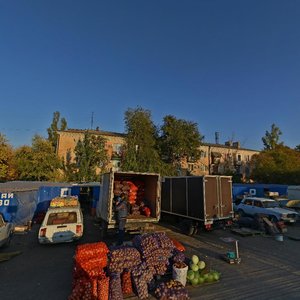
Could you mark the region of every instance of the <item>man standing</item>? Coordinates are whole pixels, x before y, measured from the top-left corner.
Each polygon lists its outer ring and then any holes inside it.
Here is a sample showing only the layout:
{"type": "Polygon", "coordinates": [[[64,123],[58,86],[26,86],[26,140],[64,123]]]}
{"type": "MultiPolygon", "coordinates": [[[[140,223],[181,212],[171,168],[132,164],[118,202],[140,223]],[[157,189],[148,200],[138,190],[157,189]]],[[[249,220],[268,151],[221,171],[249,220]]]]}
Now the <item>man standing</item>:
{"type": "Polygon", "coordinates": [[[118,221],[118,240],[117,245],[122,245],[123,243],[125,231],[125,226],[127,219],[128,213],[128,209],[126,196],[123,192],[117,199],[116,204],[116,209],[118,221]]]}

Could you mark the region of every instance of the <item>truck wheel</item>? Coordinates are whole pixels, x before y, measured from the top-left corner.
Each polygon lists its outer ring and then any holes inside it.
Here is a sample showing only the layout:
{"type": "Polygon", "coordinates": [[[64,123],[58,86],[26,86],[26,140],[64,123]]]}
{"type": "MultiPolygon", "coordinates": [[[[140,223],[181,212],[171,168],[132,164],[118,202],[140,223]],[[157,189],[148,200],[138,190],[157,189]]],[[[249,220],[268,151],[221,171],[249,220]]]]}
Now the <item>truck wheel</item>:
{"type": "Polygon", "coordinates": [[[189,220],[183,220],[185,221],[181,221],[180,226],[181,231],[185,234],[189,236],[192,236],[194,234],[195,228],[193,222],[189,220]]]}

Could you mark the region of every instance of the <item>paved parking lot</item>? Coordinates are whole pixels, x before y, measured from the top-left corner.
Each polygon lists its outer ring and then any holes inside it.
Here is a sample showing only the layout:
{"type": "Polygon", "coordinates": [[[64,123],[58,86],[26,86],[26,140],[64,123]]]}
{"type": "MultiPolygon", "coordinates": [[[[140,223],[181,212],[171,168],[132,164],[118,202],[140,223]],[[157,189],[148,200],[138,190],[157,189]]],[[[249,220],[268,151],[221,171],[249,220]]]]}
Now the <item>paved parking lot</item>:
{"type": "MultiPolygon", "coordinates": [[[[276,241],[274,237],[266,236],[256,236],[242,237],[234,234],[229,230],[216,230],[212,232],[202,232],[197,236],[189,237],[182,234],[167,224],[161,224],[168,234],[183,243],[186,248],[186,254],[189,258],[193,254],[197,254],[214,269],[223,273],[220,282],[195,288],[189,286],[189,293],[192,299],[300,299],[300,241],[289,239],[286,235],[292,235],[300,238],[300,224],[288,226],[288,231],[285,235],[283,242],[276,241]],[[223,237],[230,237],[239,239],[239,248],[242,261],[240,265],[230,265],[219,257],[233,248],[233,244],[224,242],[223,237]]],[[[24,300],[39,299],[48,300],[52,299],[59,300],[66,300],[71,291],[73,259],[76,247],[75,243],[55,245],[39,245],[37,239],[38,224],[36,224],[28,234],[15,235],[9,248],[0,249],[0,253],[11,251],[22,251],[22,253],[8,261],[0,263],[0,300],[11,300],[20,299],[24,300]]],[[[94,224],[93,219],[89,216],[85,216],[85,234],[80,243],[95,242],[100,240],[99,226],[94,224]]],[[[106,241],[109,245],[114,241],[111,235],[106,241]]]]}

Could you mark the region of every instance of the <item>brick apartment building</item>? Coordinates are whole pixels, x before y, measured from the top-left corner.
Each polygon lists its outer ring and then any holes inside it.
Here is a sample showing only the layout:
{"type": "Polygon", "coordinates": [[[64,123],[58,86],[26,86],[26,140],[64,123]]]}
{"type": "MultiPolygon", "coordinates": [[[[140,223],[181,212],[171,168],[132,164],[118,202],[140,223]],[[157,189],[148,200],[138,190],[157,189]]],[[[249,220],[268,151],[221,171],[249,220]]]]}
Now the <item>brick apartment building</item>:
{"type": "MultiPolygon", "coordinates": [[[[196,161],[182,161],[181,168],[183,174],[188,173],[192,175],[224,174],[234,170],[243,177],[247,176],[251,170],[250,167],[250,162],[253,155],[259,153],[259,151],[255,150],[241,148],[239,142],[226,142],[224,146],[218,143],[202,143],[200,147],[201,153],[200,159],[196,161]]],[[[90,134],[100,135],[106,139],[106,149],[110,159],[110,163],[108,167],[114,170],[119,170],[120,162],[120,151],[125,141],[125,134],[98,130],[89,130],[90,134]]],[[[74,150],[78,141],[83,139],[86,130],[70,129],[63,131],[58,131],[58,141],[57,152],[58,156],[66,160],[69,154],[73,160],[75,156],[74,150]]]]}

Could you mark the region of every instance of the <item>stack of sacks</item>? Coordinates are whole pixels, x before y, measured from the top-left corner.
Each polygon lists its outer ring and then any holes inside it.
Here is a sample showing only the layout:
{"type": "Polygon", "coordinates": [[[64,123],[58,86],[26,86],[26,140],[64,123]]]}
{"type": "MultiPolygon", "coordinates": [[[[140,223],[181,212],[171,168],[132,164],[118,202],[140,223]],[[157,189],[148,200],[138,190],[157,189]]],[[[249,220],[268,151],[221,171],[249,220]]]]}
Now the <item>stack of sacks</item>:
{"type": "Polygon", "coordinates": [[[141,254],[136,248],[127,246],[122,246],[120,247],[111,247],[110,249],[108,270],[110,274],[110,300],[114,300],[123,299],[123,295],[127,295],[132,293],[131,273],[134,268],[141,263],[141,254]]]}
{"type": "Polygon", "coordinates": [[[153,278],[153,270],[150,269],[145,262],[143,262],[132,269],[132,276],[135,292],[140,299],[147,299],[149,295],[148,290],[148,286],[151,282],[153,278]]]}
{"type": "Polygon", "coordinates": [[[105,243],[101,242],[97,243],[93,243],[85,244],[77,246],[75,257],[75,265],[73,273],[73,287],[72,292],[68,299],[69,300],[91,299],[92,300],[108,300],[109,294],[109,279],[103,269],[107,266],[107,255],[109,251],[105,243]]]}
{"type": "Polygon", "coordinates": [[[132,215],[136,216],[141,215],[140,208],[140,206],[136,204],[132,204],[134,205],[131,205],[131,215],[132,215]]]}
{"type": "Polygon", "coordinates": [[[166,273],[169,263],[169,258],[172,256],[172,252],[174,248],[174,244],[165,233],[154,233],[152,234],[145,234],[136,236],[133,240],[134,246],[140,251],[142,256],[142,260],[146,263],[147,267],[151,269],[154,275],[163,275],[166,273]]]}
{"type": "Polygon", "coordinates": [[[122,247],[112,248],[110,249],[109,258],[109,264],[108,268],[109,272],[114,273],[122,273],[126,268],[126,270],[130,270],[137,265],[141,263],[141,255],[139,251],[136,248],[127,246],[120,246],[122,247]]]}
{"type": "Polygon", "coordinates": [[[118,180],[114,181],[114,188],[113,192],[115,196],[120,196],[122,192],[123,183],[122,185],[121,181],[116,181],[118,180]]]}
{"type": "Polygon", "coordinates": [[[142,202],[143,200],[144,202],[145,196],[145,183],[142,181],[135,181],[134,183],[137,188],[136,197],[136,201],[138,204],[142,202]]]}
{"type": "Polygon", "coordinates": [[[123,300],[123,298],[121,282],[120,274],[118,273],[111,273],[110,275],[109,294],[109,300],[123,300]]]}

